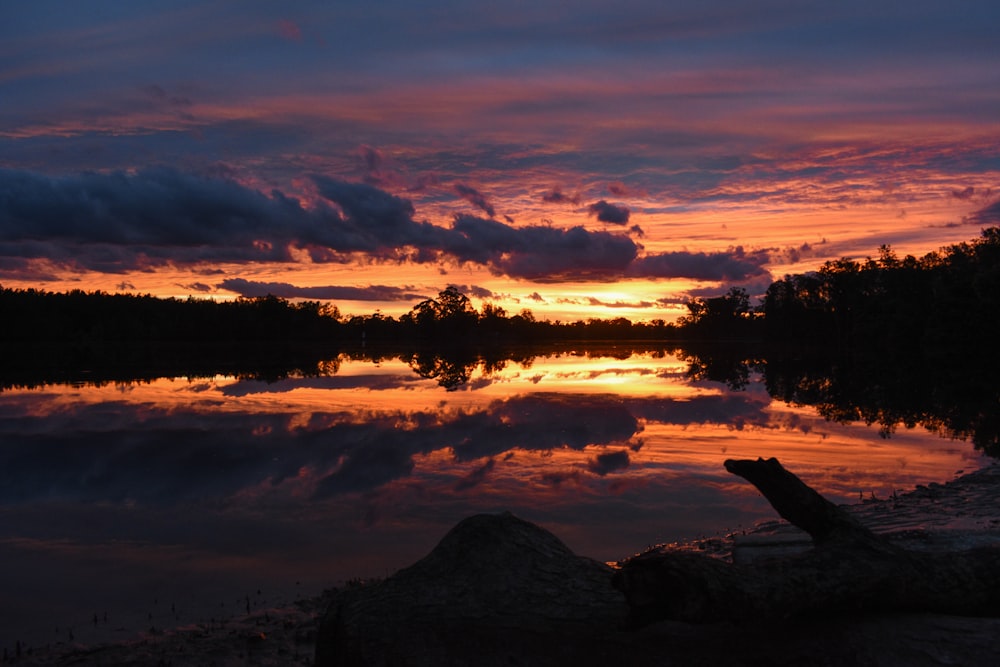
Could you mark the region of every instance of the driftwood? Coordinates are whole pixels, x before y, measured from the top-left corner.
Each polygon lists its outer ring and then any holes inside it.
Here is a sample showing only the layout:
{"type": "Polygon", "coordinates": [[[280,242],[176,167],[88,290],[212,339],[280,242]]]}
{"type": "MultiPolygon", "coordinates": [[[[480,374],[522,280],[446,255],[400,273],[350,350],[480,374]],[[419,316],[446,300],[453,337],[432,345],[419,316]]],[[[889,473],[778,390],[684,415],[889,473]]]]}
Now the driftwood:
{"type": "Polygon", "coordinates": [[[755,485],[783,518],[810,534],[816,547],[804,554],[740,566],[689,553],[651,552],[627,560],[614,577],[614,585],[624,593],[629,604],[632,624],[639,625],[662,619],[701,623],[723,620],[776,619],[806,615],[825,616],[843,612],[882,611],[926,612],[972,616],[1000,616],[1000,549],[986,547],[962,552],[942,553],[906,551],[873,534],[842,509],[829,502],[773,459],[725,461],[726,469],[755,485]]]}
{"type": "Polygon", "coordinates": [[[741,566],[696,553],[654,551],[626,560],[618,570],[574,554],[551,533],[509,514],[475,516],[458,523],[426,558],[383,581],[339,590],[318,631],[316,665],[573,665],[644,664],[725,665],[792,664],[827,665],[854,664],[879,665],[1000,664],[1000,600],[1000,548],[945,554],[907,552],[871,532],[771,459],[752,461],[726,461],[726,468],[757,486],[783,518],[809,532],[816,546],[804,554],[741,566]]]}

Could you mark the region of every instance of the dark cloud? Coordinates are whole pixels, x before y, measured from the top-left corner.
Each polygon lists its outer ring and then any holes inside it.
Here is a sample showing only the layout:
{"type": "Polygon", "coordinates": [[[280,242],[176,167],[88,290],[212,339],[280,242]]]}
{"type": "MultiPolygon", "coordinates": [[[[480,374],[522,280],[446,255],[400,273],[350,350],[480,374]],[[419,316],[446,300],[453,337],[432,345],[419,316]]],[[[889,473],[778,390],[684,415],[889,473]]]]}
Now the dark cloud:
{"type": "Polygon", "coordinates": [[[337,470],[322,480],[317,491],[318,497],[329,496],[345,493],[366,491],[411,474],[415,466],[412,452],[397,438],[387,437],[380,439],[367,441],[363,447],[354,447],[337,470]]]}
{"type": "Polygon", "coordinates": [[[633,188],[626,185],[620,181],[615,181],[608,184],[608,191],[616,197],[628,197],[638,195],[640,195],[644,197],[648,195],[645,189],[639,188],[633,188]]]}
{"type": "Polygon", "coordinates": [[[366,287],[336,286],[320,286],[304,287],[282,282],[271,282],[251,281],[240,278],[225,279],[217,285],[218,288],[234,292],[245,297],[258,297],[270,295],[290,299],[297,298],[335,300],[368,301],[417,301],[425,299],[427,295],[410,291],[411,287],[397,287],[382,285],[370,285],[366,287]]]}
{"type": "Polygon", "coordinates": [[[469,296],[480,299],[489,299],[499,297],[496,293],[488,289],[475,285],[453,285],[458,291],[469,296]]]}
{"type": "Polygon", "coordinates": [[[178,285],[184,289],[196,292],[207,293],[212,292],[214,288],[207,284],[199,282],[194,282],[196,283],[180,284],[178,285]]]}
{"type": "Polygon", "coordinates": [[[628,223],[630,216],[630,212],[627,207],[611,204],[603,200],[599,201],[589,205],[588,210],[591,215],[596,215],[598,220],[606,223],[613,224],[624,225],[628,223]]]}
{"type": "Polygon", "coordinates": [[[722,252],[711,253],[679,251],[650,255],[637,259],[629,269],[629,274],[638,277],[661,278],[689,278],[716,281],[741,281],[756,277],[767,275],[764,265],[769,261],[768,253],[761,251],[747,253],[741,246],[722,252]]]}
{"type": "Polygon", "coordinates": [[[975,187],[969,186],[961,190],[951,190],[951,196],[957,199],[963,200],[967,200],[972,198],[975,194],[975,187]]]}
{"type": "Polygon", "coordinates": [[[453,224],[454,230],[462,235],[462,244],[449,250],[453,255],[467,261],[477,261],[488,265],[497,273],[543,282],[567,279],[590,280],[604,280],[622,274],[634,260],[639,249],[629,237],[605,232],[592,232],[580,227],[565,229],[543,226],[528,226],[515,229],[494,221],[467,216],[458,216],[453,224]]]}
{"type": "Polygon", "coordinates": [[[630,463],[630,456],[628,450],[622,450],[614,452],[600,454],[589,460],[587,466],[589,471],[598,475],[603,476],[615,471],[626,469],[630,463]]]}
{"type": "Polygon", "coordinates": [[[87,173],[65,177],[51,177],[24,171],[0,170],[0,254],[34,258],[44,257],[60,263],[98,270],[116,271],[175,263],[179,264],[210,261],[291,261],[290,244],[334,246],[339,238],[337,214],[330,209],[304,210],[299,202],[276,191],[269,197],[228,180],[203,177],[161,167],[134,173],[87,173]]]}
{"type": "Polygon", "coordinates": [[[648,422],[679,425],[710,424],[714,423],[732,425],[738,429],[750,424],[766,426],[770,419],[766,411],[770,399],[764,397],[758,398],[750,394],[734,393],[726,393],[721,395],[696,396],[686,401],[667,401],[651,398],[638,398],[627,401],[626,405],[630,413],[648,422]]]}
{"type": "Polygon", "coordinates": [[[586,300],[589,305],[596,306],[600,306],[610,308],[651,308],[657,305],[655,302],[646,301],[632,302],[615,301],[611,302],[601,300],[594,297],[588,297],[586,300]]]}
{"type": "Polygon", "coordinates": [[[556,187],[548,191],[542,195],[542,200],[547,203],[579,205],[580,201],[579,195],[573,195],[571,196],[564,194],[560,188],[556,187]]]}
{"type": "Polygon", "coordinates": [[[455,457],[466,460],[496,455],[514,448],[542,451],[564,447],[580,450],[590,445],[624,442],[640,431],[641,427],[636,419],[615,396],[582,396],[551,393],[539,393],[516,397],[491,405],[480,428],[467,431],[468,435],[455,449],[455,457]]]}
{"type": "MultiPolygon", "coordinates": [[[[715,254],[677,252],[638,258],[640,248],[625,234],[541,225],[516,227],[500,221],[468,215],[456,216],[449,229],[416,219],[412,202],[367,183],[353,183],[318,175],[312,178],[323,201],[311,208],[275,189],[269,196],[225,178],[206,177],[158,167],[131,174],[120,172],[53,177],[18,170],[0,170],[0,266],[25,266],[28,260],[44,258],[63,266],[117,273],[166,265],[294,261],[293,247],[306,251],[314,262],[345,262],[358,252],[376,260],[431,262],[446,260],[485,265],[495,274],[541,282],[565,280],[610,280],[626,276],[654,277],[687,277],[711,280],[735,280],[762,274],[766,256],[737,249],[715,254]]],[[[605,220],[626,219],[628,211],[600,201],[590,208],[605,220]]],[[[288,285],[279,288],[312,298],[342,298],[333,287],[329,297],[288,285]]],[[[249,282],[231,282],[230,289],[260,290],[249,282]]]]}
{"type": "Polygon", "coordinates": [[[366,145],[362,145],[356,150],[363,163],[364,177],[364,182],[374,185],[384,185],[387,181],[383,177],[381,173],[383,159],[381,153],[376,149],[366,145]]]}
{"type": "Polygon", "coordinates": [[[773,282],[772,277],[769,272],[751,279],[724,283],[688,290],[687,297],[697,297],[710,298],[725,295],[731,288],[736,287],[743,289],[752,297],[762,297],[773,282]]]}
{"type": "Polygon", "coordinates": [[[456,491],[463,491],[468,490],[480,485],[494,469],[496,464],[495,460],[491,458],[485,464],[474,470],[456,483],[454,487],[456,491]]]}
{"type": "Polygon", "coordinates": [[[454,184],[454,191],[461,197],[476,207],[483,211],[491,218],[495,217],[496,213],[493,206],[481,192],[474,188],[460,183],[454,184]]]}
{"type": "Polygon", "coordinates": [[[1000,224],[1000,198],[992,203],[975,212],[969,217],[969,221],[973,224],[988,226],[996,225],[1000,224]]]}
{"type": "Polygon", "coordinates": [[[413,218],[415,211],[411,202],[368,184],[353,183],[321,176],[314,176],[313,180],[322,196],[339,207],[343,215],[338,221],[341,228],[348,236],[337,240],[342,244],[341,249],[375,250],[386,245],[394,246],[398,244],[433,245],[437,240],[438,229],[428,223],[416,223],[413,218]]]}
{"type": "Polygon", "coordinates": [[[341,390],[346,389],[366,389],[370,391],[378,391],[408,388],[424,380],[419,375],[411,374],[388,375],[384,374],[361,374],[346,376],[331,376],[292,378],[270,381],[246,379],[235,382],[219,389],[220,394],[229,397],[241,397],[260,394],[277,394],[286,393],[301,389],[341,390]]]}

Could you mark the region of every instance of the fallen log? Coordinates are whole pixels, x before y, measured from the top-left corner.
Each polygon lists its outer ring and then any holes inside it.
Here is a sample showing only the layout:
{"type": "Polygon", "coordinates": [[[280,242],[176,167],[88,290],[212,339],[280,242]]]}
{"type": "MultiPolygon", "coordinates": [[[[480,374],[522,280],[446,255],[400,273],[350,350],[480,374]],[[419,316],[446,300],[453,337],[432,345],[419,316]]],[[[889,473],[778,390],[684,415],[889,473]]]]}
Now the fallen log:
{"type": "Polygon", "coordinates": [[[613,578],[614,586],[624,593],[630,609],[630,621],[635,627],[664,619],[698,623],[794,618],[865,612],[921,612],[993,617],[1000,616],[1000,549],[987,547],[954,553],[930,553],[903,550],[868,530],[842,509],[829,502],[773,459],[725,461],[726,469],[755,485],[784,519],[810,533],[815,546],[805,553],[741,566],[694,554],[653,550],[625,561],[613,578]]]}

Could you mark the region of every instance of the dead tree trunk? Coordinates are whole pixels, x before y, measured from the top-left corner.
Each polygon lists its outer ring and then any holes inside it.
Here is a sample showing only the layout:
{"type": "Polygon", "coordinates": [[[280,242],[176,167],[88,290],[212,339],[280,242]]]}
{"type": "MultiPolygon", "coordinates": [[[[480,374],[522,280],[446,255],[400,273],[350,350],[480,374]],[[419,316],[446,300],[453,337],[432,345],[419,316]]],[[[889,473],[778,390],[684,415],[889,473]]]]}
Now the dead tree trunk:
{"type": "Polygon", "coordinates": [[[931,612],[975,616],[1000,616],[1000,549],[988,548],[945,554],[906,551],[877,536],[782,467],[776,459],[725,461],[727,470],[752,482],[782,517],[810,534],[816,546],[805,554],[740,566],[692,553],[652,552],[629,559],[615,575],[614,585],[623,592],[630,607],[631,622],[639,626],[663,619],[702,623],[724,620],[750,620],[829,615],[833,613],[868,611],[931,612]]]}

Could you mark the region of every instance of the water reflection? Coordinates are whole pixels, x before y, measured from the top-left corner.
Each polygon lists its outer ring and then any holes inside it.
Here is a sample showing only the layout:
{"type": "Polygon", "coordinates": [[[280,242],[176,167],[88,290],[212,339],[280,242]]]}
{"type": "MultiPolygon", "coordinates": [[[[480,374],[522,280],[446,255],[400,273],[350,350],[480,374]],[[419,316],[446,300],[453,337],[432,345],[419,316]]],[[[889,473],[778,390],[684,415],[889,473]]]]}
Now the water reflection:
{"type": "Polygon", "coordinates": [[[610,356],[551,355],[505,363],[450,365],[394,356],[375,363],[343,357],[320,372],[263,379],[227,376],[7,390],[0,395],[0,585],[18,603],[0,608],[2,643],[55,641],[54,628],[73,626],[82,640],[93,614],[108,610],[127,631],[141,631],[153,616],[162,628],[172,619],[146,608],[163,599],[181,607],[172,620],[187,622],[238,611],[232,601],[255,589],[312,592],[351,576],[382,576],[424,555],[450,526],[470,513],[509,510],[553,530],[579,553],[612,560],[656,543],[735,529],[773,515],[753,489],[723,471],[724,458],[774,456],[821,491],[840,502],[949,478],[956,470],[978,466],[979,457],[970,446],[915,429],[899,431],[888,441],[865,425],[830,422],[811,409],[772,400],[757,371],[748,367],[738,384],[695,371],[687,361],[663,353],[610,356]]]}

